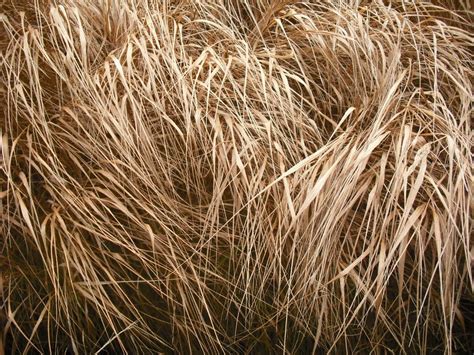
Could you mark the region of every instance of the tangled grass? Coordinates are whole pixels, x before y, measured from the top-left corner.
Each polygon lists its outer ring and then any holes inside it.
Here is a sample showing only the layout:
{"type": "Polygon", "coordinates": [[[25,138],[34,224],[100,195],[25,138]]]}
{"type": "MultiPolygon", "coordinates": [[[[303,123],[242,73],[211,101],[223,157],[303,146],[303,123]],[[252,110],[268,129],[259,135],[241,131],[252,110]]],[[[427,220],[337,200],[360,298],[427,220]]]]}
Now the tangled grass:
{"type": "Polygon", "coordinates": [[[472,160],[473,60],[472,13],[468,2],[320,0],[181,0],[7,0],[1,7],[1,172],[0,307],[1,352],[90,353],[99,351],[138,353],[369,353],[467,353],[473,330],[472,160]]]}

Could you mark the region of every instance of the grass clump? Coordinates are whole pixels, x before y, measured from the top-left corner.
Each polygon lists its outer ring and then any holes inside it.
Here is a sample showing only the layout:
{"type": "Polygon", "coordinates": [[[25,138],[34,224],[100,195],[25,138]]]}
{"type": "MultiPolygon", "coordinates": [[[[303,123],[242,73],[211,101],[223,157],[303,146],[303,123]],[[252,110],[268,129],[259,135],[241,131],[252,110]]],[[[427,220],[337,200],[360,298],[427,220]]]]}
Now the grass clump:
{"type": "Polygon", "coordinates": [[[469,351],[473,328],[472,164],[471,141],[473,60],[472,12],[467,2],[238,0],[186,1],[108,0],[4,1],[1,17],[1,197],[2,224],[0,244],[0,351],[65,353],[117,352],[142,353],[294,353],[343,352],[460,353],[469,351]]]}

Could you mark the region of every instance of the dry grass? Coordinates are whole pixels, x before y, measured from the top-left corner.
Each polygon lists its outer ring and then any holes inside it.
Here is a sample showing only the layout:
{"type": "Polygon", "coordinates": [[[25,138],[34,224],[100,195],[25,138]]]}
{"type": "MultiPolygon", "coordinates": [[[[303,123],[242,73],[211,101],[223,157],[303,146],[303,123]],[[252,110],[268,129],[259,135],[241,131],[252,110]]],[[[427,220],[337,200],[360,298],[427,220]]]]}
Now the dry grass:
{"type": "Polygon", "coordinates": [[[250,353],[386,352],[405,353],[467,353],[473,332],[472,157],[473,39],[469,2],[236,0],[189,1],[109,0],[10,0],[3,3],[1,18],[1,181],[0,202],[2,216],[0,267],[0,351],[62,353],[91,353],[106,349],[111,352],[250,353]]]}

